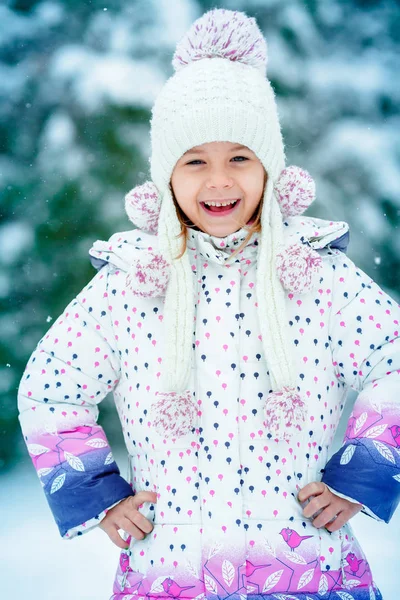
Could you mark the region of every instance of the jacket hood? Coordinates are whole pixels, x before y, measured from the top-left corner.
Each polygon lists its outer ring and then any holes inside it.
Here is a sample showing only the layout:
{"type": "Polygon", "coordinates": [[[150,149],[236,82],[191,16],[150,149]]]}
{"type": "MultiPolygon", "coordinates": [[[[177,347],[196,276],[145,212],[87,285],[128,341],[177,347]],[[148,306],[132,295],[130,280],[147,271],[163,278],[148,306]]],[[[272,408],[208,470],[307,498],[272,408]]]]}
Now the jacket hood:
{"type": "Polygon", "coordinates": [[[157,254],[158,250],[158,240],[157,236],[144,232],[139,229],[134,229],[129,231],[116,233],[112,235],[108,241],[97,240],[89,250],[90,259],[93,266],[98,270],[108,263],[118,269],[128,272],[132,265],[147,253],[152,253],[157,254]]]}
{"type": "MultiPolygon", "coordinates": [[[[89,251],[90,259],[93,266],[98,270],[108,263],[118,269],[127,272],[134,263],[143,257],[145,253],[158,254],[159,248],[157,235],[150,234],[138,229],[116,233],[107,241],[96,241],[89,251]]],[[[299,242],[310,245],[312,249],[319,250],[329,247],[346,252],[349,241],[349,225],[342,221],[330,221],[314,217],[300,216],[289,217],[283,222],[285,239],[284,246],[299,242]]],[[[202,233],[191,230],[195,233],[202,233]]]]}
{"type": "Polygon", "coordinates": [[[297,242],[308,243],[314,250],[318,250],[329,247],[341,250],[346,253],[349,242],[349,227],[348,223],[341,221],[330,221],[314,217],[302,216],[294,216],[288,218],[283,222],[285,234],[285,238],[284,245],[297,242]]]}

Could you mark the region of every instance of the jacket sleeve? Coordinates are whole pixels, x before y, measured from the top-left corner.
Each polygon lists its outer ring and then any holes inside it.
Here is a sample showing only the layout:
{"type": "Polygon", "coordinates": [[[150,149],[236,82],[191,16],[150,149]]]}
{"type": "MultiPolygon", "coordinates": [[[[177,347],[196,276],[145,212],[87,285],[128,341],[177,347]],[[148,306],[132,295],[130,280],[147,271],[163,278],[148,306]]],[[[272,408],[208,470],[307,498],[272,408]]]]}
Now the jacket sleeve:
{"type": "Polygon", "coordinates": [[[400,499],[400,314],[399,305],[374,282],[343,254],[339,254],[335,266],[333,302],[330,327],[331,349],[338,380],[345,386],[349,386],[359,392],[351,415],[349,419],[343,445],[328,461],[322,479],[331,489],[362,504],[366,513],[379,520],[389,522],[400,499]]]}
{"type": "Polygon", "coordinates": [[[107,264],[71,303],[42,339],[30,358],[19,386],[18,397],[19,418],[25,441],[61,535],[67,539],[81,534],[99,523],[109,509],[123,499],[133,494],[131,487],[120,475],[103,429],[97,424],[98,412],[97,404],[117,385],[120,375],[120,363],[113,330],[112,309],[108,303],[110,268],[107,264]]]}

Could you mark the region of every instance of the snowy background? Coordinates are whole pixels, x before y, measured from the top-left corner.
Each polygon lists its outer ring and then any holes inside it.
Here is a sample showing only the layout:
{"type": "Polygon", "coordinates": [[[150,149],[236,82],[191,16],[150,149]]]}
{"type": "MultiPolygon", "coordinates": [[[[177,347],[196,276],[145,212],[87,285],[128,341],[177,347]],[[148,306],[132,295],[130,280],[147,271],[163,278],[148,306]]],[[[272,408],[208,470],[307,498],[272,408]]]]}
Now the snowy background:
{"type": "MultiPolygon", "coordinates": [[[[118,552],[101,530],[68,543],[60,540],[25,450],[17,419],[16,390],[28,357],[39,339],[67,304],[94,274],[86,256],[94,240],[107,238],[115,231],[131,227],[124,213],[124,196],[132,187],[148,179],[150,109],[161,86],[172,73],[171,59],[174,47],[194,19],[217,4],[206,0],[114,0],[109,4],[95,0],[1,0],[0,5],[0,503],[0,597],[21,599],[29,588],[29,599],[109,598],[118,552]]],[[[267,39],[269,50],[268,74],[276,92],[286,144],[287,162],[307,168],[317,182],[317,200],[308,212],[316,217],[349,221],[351,232],[349,256],[399,302],[400,298],[400,122],[398,77],[400,10],[397,0],[219,0],[218,7],[241,10],[256,18],[267,39]]],[[[353,523],[362,542],[386,600],[398,600],[399,566],[400,510],[388,526],[358,515],[353,523]]],[[[109,399],[102,404],[101,422],[125,472],[117,418],[109,399]]]]}

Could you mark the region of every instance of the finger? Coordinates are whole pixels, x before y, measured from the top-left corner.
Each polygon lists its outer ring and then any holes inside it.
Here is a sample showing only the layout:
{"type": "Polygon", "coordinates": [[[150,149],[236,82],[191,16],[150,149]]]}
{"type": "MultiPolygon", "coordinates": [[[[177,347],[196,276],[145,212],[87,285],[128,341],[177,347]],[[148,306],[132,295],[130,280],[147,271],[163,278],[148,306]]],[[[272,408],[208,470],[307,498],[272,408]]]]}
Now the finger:
{"type": "MultiPolygon", "coordinates": [[[[143,498],[137,494],[138,498],[135,496],[131,498],[131,501],[124,506],[124,516],[127,518],[146,534],[151,532],[154,527],[152,522],[148,519],[138,510],[142,505],[140,503],[143,498]]],[[[157,495],[153,493],[151,494],[157,495]]]]}
{"type": "Polygon", "coordinates": [[[130,497],[130,499],[136,509],[140,507],[144,502],[156,503],[157,501],[157,494],[154,492],[141,491],[134,495],[135,496],[130,497]]]}
{"type": "Polygon", "coordinates": [[[152,523],[137,510],[133,510],[133,511],[127,514],[128,518],[141,530],[146,534],[150,533],[154,527],[152,523]]]}
{"type": "Polygon", "coordinates": [[[316,517],[318,513],[319,513],[324,509],[331,504],[332,500],[328,494],[323,493],[318,496],[313,497],[308,504],[304,507],[303,511],[303,515],[307,518],[316,517]]]}
{"type": "Polygon", "coordinates": [[[332,533],[337,531],[347,523],[349,519],[350,518],[346,517],[344,510],[341,514],[340,512],[335,519],[329,523],[327,523],[325,527],[328,531],[332,533]]]}
{"type": "Polygon", "coordinates": [[[109,526],[103,526],[102,528],[109,537],[112,542],[118,547],[121,549],[127,549],[129,546],[125,540],[121,537],[116,526],[112,526],[108,525],[109,526]]]}
{"type": "Polygon", "coordinates": [[[318,516],[313,519],[312,524],[314,526],[317,528],[325,527],[327,524],[334,520],[337,515],[335,511],[335,509],[331,504],[321,512],[318,516]]]}
{"type": "Polygon", "coordinates": [[[337,518],[333,522],[326,525],[326,529],[332,532],[336,531],[342,527],[353,517],[362,509],[362,505],[353,505],[351,508],[345,509],[337,512],[337,518]]]}
{"type": "Polygon", "coordinates": [[[311,482],[305,486],[300,490],[298,494],[298,498],[300,502],[304,502],[306,500],[311,496],[316,496],[322,494],[327,488],[325,484],[321,482],[311,482]]]}
{"type": "Polygon", "coordinates": [[[145,538],[146,533],[143,531],[134,523],[127,517],[126,516],[118,518],[118,529],[121,529],[136,539],[141,540],[145,538]]]}

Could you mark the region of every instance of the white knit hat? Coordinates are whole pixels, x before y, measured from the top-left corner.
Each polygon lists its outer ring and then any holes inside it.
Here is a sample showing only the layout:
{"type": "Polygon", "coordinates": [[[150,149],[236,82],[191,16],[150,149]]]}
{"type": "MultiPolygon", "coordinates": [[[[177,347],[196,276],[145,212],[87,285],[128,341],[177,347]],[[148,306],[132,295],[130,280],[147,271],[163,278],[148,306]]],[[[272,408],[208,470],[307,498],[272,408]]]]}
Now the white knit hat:
{"type": "MultiPolygon", "coordinates": [[[[188,386],[191,369],[194,308],[193,278],[187,253],[177,260],[181,250],[180,225],[172,197],[170,186],[171,175],[177,162],[185,152],[195,146],[210,142],[227,141],[244,145],[254,152],[269,175],[264,192],[257,274],[257,298],[261,315],[260,326],[273,392],[267,399],[265,407],[267,427],[276,437],[287,438],[296,428],[301,429],[305,419],[305,404],[296,392],[296,381],[287,340],[287,320],[285,312],[285,293],[277,272],[285,266],[283,243],[283,217],[303,212],[314,199],[313,182],[306,172],[294,167],[285,170],[284,148],[273,90],[266,76],[267,50],[266,42],[254,19],[242,13],[223,9],[214,9],[197,20],[177,46],[173,61],[175,73],[165,84],[154,105],[151,123],[151,183],[137,188],[126,197],[126,206],[131,219],[143,220],[143,213],[150,212],[154,229],[155,204],[160,205],[158,224],[159,246],[163,257],[170,265],[170,278],[166,292],[164,320],[168,342],[164,359],[164,377],[158,400],[152,407],[153,424],[162,435],[173,437],[186,434],[194,424],[196,412],[188,386]],[[145,197],[154,199],[150,207],[145,197]]],[[[314,252],[314,275],[320,266],[314,252]]]]}

